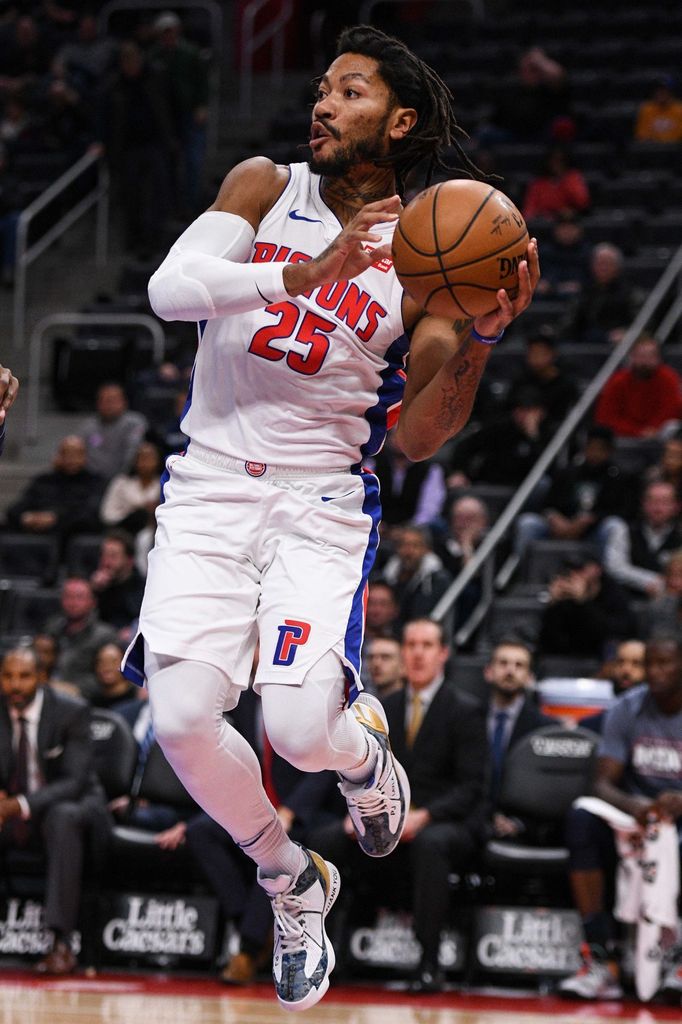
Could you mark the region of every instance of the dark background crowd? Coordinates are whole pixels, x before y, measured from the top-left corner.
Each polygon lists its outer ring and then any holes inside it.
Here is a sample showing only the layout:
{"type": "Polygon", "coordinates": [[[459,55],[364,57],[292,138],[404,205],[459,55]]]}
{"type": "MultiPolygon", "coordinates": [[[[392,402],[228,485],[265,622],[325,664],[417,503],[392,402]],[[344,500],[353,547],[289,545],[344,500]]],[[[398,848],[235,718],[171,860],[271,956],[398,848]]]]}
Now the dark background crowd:
{"type": "MultiPolygon", "coordinates": [[[[401,847],[379,873],[358,855],[327,774],[309,779],[273,757],[262,734],[257,697],[246,692],[234,720],[259,751],[267,784],[286,828],[345,868],[344,920],[361,920],[394,903],[410,910],[427,969],[414,983],[428,990],[443,984],[437,955],[442,931],[477,875],[479,899],[576,907],[582,916],[593,988],[566,991],[596,999],[617,985],[618,936],[609,896],[616,865],[612,837],[567,807],[536,806],[505,777],[508,758],[539,729],[588,729],[587,760],[575,777],[575,796],[593,791],[640,818],[648,811],[682,820],[682,355],[678,326],[659,338],[660,320],[647,326],[561,455],[536,486],[500,550],[500,586],[482,623],[462,634],[483,593],[480,574],[469,582],[441,624],[429,618],[604,360],[623,336],[682,237],[682,101],[677,97],[682,17],[675,5],[595,11],[587,3],[543,5],[543,14],[526,14],[505,3],[490,4],[484,22],[427,2],[400,5],[389,26],[441,73],[451,89],[473,160],[500,178],[540,242],[543,277],[532,307],[493,353],[467,430],[428,462],[411,464],[389,440],[371,466],[380,479],[384,514],[380,552],[368,592],[363,680],[384,701],[396,753],[410,776],[414,803],[401,847]],[[632,764],[643,715],[663,746],[678,753],[674,771],[638,771],[632,764]],[[520,882],[505,859],[504,847],[565,848],[561,871],[548,878],[537,856],[520,882]],[[587,718],[578,680],[593,679],[605,714],[587,718]],[[552,703],[545,683],[559,680],[562,700],[552,703]]],[[[212,891],[240,942],[220,969],[226,983],[248,983],[267,962],[269,909],[251,866],[227,836],[170,781],[153,789],[159,762],[143,692],[126,681],[117,666],[137,623],[164,459],[184,446],[180,424],[195,342],[185,325],[169,325],[166,359],[156,364],[133,334],[103,341],[102,358],[78,364],[78,336],[55,343],[55,399],[63,410],[88,414],[75,430],[55,439],[53,463],[3,508],[0,548],[1,731],[0,822],[0,851],[11,868],[11,854],[47,853],[46,920],[57,938],[41,969],[59,974],[77,966],[68,939],[78,920],[81,880],[95,871],[112,884],[212,891]],[[128,780],[97,774],[89,728],[114,711],[117,730],[134,738],[128,780]],[[25,779],[10,778],[21,734],[20,693],[41,692],[52,739],[38,733],[34,766],[25,779]],[[58,743],[71,753],[52,764],[44,759],[58,743]],[[29,793],[25,807],[12,794],[29,793]]],[[[212,64],[222,59],[196,9],[128,11],[106,36],[98,27],[96,4],[49,1],[0,4],[0,229],[3,284],[12,287],[18,213],[84,151],[102,153],[111,171],[125,256],[117,295],[97,296],[88,308],[146,310],[146,280],[177,231],[210,202],[215,185],[207,158],[212,64]]],[[[254,148],[282,161],[304,159],[308,117],[304,95],[273,104],[268,133],[254,148]]],[[[326,59],[339,15],[330,5],[313,42],[326,59]]],[[[671,946],[664,982],[673,994],[682,991],[679,959],[671,946]]],[[[295,24],[307,25],[310,5],[299,3],[295,24]]],[[[415,175],[409,196],[424,185],[415,175]]]]}

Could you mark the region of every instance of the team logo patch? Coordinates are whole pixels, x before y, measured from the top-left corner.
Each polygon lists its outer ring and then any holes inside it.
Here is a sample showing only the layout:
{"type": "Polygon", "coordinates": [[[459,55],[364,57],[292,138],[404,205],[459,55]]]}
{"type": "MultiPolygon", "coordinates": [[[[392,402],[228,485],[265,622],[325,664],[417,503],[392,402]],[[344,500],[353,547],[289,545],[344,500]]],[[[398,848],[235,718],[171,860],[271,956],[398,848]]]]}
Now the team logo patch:
{"type": "Polygon", "coordinates": [[[266,471],[267,465],[262,463],[250,461],[246,461],[244,464],[246,471],[251,477],[261,477],[266,471]]]}
{"type": "Polygon", "coordinates": [[[309,623],[298,620],[284,620],[284,624],[277,627],[279,635],[272,663],[277,666],[289,666],[293,663],[297,649],[306,643],[310,635],[311,627],[309,623]]]}

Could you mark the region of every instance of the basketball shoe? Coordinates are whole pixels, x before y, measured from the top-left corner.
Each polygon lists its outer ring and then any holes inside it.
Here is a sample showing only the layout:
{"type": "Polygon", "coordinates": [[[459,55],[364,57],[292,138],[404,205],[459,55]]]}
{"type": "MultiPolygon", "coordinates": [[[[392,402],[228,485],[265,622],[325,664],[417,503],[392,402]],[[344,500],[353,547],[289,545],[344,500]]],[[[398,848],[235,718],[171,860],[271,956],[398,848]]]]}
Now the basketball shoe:
{"type": "Polygon", "coordinates": [[[335,965],[334,950],[325,932],[324,921],[340,890],[340,875],[334,865],[325,861],[316,853],[302,849],[306,864],[295,879],[285,874],[270,878],[258,875],[259,882],[271,899],[274,917],[273,977],[278,1001],[283,1008],[296,1011],[308,1009],[323,997],[329,986],[329,977],[335,965]]]}
{"type": "Polygon", "coordinates": [[[360,846],[367,855],[374,857],[382,857],[390,854],[399,842],[404,826],[406,813],[410,803],[410,788],[406,773],[392,753],[388,736],[388,724],[383,707],[377,697],[362,692],[350,708],[360,724],[377,740],[379,748],[376,766],[370,779],[362,783],[357,783],[344,779],[338,785],[347,802],[349,814],[360,846]]]}
{"type": "Polygon", "coordinates": [[[593,1000],[617,1000],[623,998],[623,992],[615,972],[608,962],[594,955],[589,945],[584,944],[581,948],[582,965],[576,973],[560,982],[558,986],[558,991],[561,996],[593,1000]]]}

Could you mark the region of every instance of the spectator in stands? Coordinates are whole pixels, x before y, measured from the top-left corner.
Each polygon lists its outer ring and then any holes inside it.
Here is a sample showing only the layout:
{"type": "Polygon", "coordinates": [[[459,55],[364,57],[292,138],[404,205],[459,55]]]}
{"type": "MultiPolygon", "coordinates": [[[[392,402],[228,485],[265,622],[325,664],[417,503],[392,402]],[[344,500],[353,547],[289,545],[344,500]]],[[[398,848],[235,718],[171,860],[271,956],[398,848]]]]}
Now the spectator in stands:
{"type": "Polygon", "coordinates": [[[589,187],[583,174],[573,163],[568,150],[565,146],[556,144],[551,146],[545,155],[540,173],[528,182],[522,206],[523,215],[527,221],[539,218],[555,219],[566,213],[584,213],[589,209],[591,202],[589,187]]]}
{"type": "Polygon", "coordinates": [[[365,636],[367,640],[379,636],[398,636],[400,629],[399,622],[400,608],[396,588],[383,578],[375,578],[369,583],[365,619],[365,636]]]}
{"type": "MultiPolygon", "coordinates": [[[[100,620],[124,632],[138,617],[144,589],[144,581],[135,564],[135,543],[133,537],[125,531],[116,529],[108,532],[103,539],[97,568],[91,577],[90,582],[97,601],[98,612],[100,620]]],[[[126,635],[123,640],[129,639],[126,635]]]]}
{"type": "Polygon", "coordinates": [[[153,431],[154,438],[164,454],[167,455],[183,451],[186,447],[188,439],[181,428],[181,422],[183,418],[187,402],[187,393],[186,388],[175,392],[175,403],[173,416],[167,421],[155,427],[153,431]]]}
{"type": "Polygon", "coordinates": [[[492,834],[497,838],[518,836],[528,831],[530,824],[504,814],[496,806],[504,768],[504,760],[509,750],[528,733],[545,725],[556,724],[556,720],[540,713],[532,693],[534,678],[532,667],[532,651],[526,643],[512,636],[501,638],[494,648],[483,674],[490,689],[490,697],[487,710],[487,730],[490,752],[491,769],[490,784],[490,800],[493,811],[491,825],[492,834]]]}
{"type": "Polygon", "coordinates": [[[378,636],[369,641],[367,653],[363,656],[366,660],[368,671],[368,689],[378,697],[382,702],[393,693],[401,690],[404,686],[404,681],[400,642],[395,638],[390,636],[382,637],[378,636]]]}
{"type": "Polygon", "coordinates": [[[560,337],[568,341],[591,343],[609,342],[615,344],[621,340],[635,313],[632,290],[623,277],[623,253],[618,247],[606,241],[593,247],[589,264],[589,280],[571,306],[560,328],[560,337]]]}
{"type": "Polygon", "coordinates": [[[92,706],[117,711],[125,704],[132,700],[137,700],[137,692],[139,688],[124,677],[120,670],[120,666],[123,655],[123,647],[114,643],[105,643],[96,652],[94,662],[94,670],[97,689],[92,698],[92,706]]]}
{"type": "Polygon", "coordinates": [[[151,65],[135,42],[126,41],[120,46],[118,71],[108,85],[102,131],[125,219],[125,243],[127,250],[140,258],[149,258],[160,240],[159,229],[172,211],[171,184],[172,168],[178,157],[179,144],[174,134],[169,102],[160,73],[151,65]]]}
{"type": "Polygon", "coordinates": [[[682,528],[679,522],[680,504],[673,484],[662,482],[653,482],[646,486],[642,496],[640,515],[628,524],[624,519],[616,518],[610,520],[604,553],[604,566],[617,581],[639,594],[657,597],[663,593],[665,565],[672,552],[682,546],[682,528]]]}
{"type": "Polygon", "coordinates": [[[384,446],[374,460],[374,471],[379,480],[383,504],[382,531],[385,539],[386,528],[409,523],[416,525],[426,525],[437,519],[445,502],[446,492],[442,466],[434,461],[411,462],[396,445],[393,432],[389,432],[384,446]]]}
{"type": "Polygon", "coordinates": [[[595,421],[611,428],[616,436],[647,438],[673,431],[682,418],[682,380],[676,370],[664,363],[657,340],[649,334],[643,334],[632,347],[626,367],[616,371],[604,386],[596,405],[595,421]]]}
{"type": "Polygon", "coordinates": [[[117,56],[118,46],[114,39],[99,34],[95,14],[85,9],[79,18],[76,37],[68,40],[58,51],[53,61],[53,70],[57,73],[71,78],[79,92],[84,98],[92,97],[100,87],[106,76],[113,68],[117,56]]]}
{"type": "Polygon", "coordinates": [[[682,103],[675,94],[676,84],[672,75],[664,75],[658,81],[649,100],[642,101],[638,109],[634,135],[637,141],[644,142],[669,143],[673,144],[682,142],[682,103]]]}
{"type": "Polygon", "coordinates": [[[449,904],[448,873],[464,870],[478,850],[483,830],[488,771],[484,711],[443,678],[450,651],[441,625],[429,619],[408,621],[403,630],[402,653],[407,687],[385,699],[384,707],[391,731],[393,749],[406,770],[411,785],[412,803],[400,844],[392,856],[379,864],[361,858],[348,817],[320,831],[311,839],[317,851],[351,871],[357,888],[363,879],[371,881],[374,899],[382,886],[395,893],[397,879],[409,881],[416,934],[423,954],[411,989],[416,992],[438,992],[443,984],[438,958],[441,931],[446,922],[449,904]]]}
{"type": "Polygon", "coordinates": [[[9,288],[13,286],[15,269],[17,228],[22,206],[23,205],[19,189],[19,180],[11,169],[6,147],[0,140],[0,286],[9,288]]]}
{"type": "MultiPolygon", "coordinates": [[[[607,660],[599,671],[596,677],[612,681],[614,695],[617,696],[634,686],[638,686],[645,682],[645,644],[639,639],[628,639],[618,644],[613,657],[607,660]]],[[[596,714],[582,717],[579,722],[580,727],[589,729],[600,734],[602,732],[606,711],[601,711],[596,714]]]]}
{"type": "Polygon", "coordinates": [[[32,848],[42,850],[47,860],[45,906],[45,925],[54,934],[52,948],[37,966],[39,972],[52,975],[66,975],[75,971],[77,961],[71,945],[71,937],[77,923],[83,868],[85,863],[96,866],[97,862],[88,846],[108,835],[108,822],[103,791],[94,773],[87,706],[39,685],[36,656],[30,648],[15,648],[4,655],[0,668],[0,752],[0,850],[32,848]]]}
{"type": "MultiPolygon", "coordinates": [[[[645,658],[647,684],[629,688],[606,714],[594,787],[594,795],[635,818],[644,827],[650,819],[671,819],[680,825],[682,819],[682,641],[664,636],[647,642],[645,658]]],[[[584,968],[575,975],[561,982],[559,988],[562,994],[596,1000],[620,998],[622,994],[615,951],[616,929],[607,896],[612,887],[616,858],[612,830],[606,823],[586,810],[574,808],[569,814],[566,838],[570,853],[570,874],[575,904],[582,917],[586,943],[583,949],[584,968]]],[[[679,994],[682,989],[682,969],[675,963],[664,980],[663,987],[679,994]]]]}
{"type": "MultiPolygon", "coordinates": [[[[190,851],[218,899],[226,918],[236,924],[240,937],[240,947],[221,973],[221,980],[227,984],[243,985],[253,981],[258,969],[264,965],[272,949],[272,913],[267,895],[257,882],[255,865],[220,825],[203,813],[187,821],[186,840],[190,851]]],[[[235,726],[258,753],[267,792],[287,833],[297,841],[306,842],[311,829],[329,820],[330,815],[325,812],[325,802],[336,792],[337,776],[331,772],[304,773],[293,767],[273,751],[263,731],[260,699],[251,688],[242,694],[239,704],[230,714],[235,726]]]]}
{"type": "Polygon", "coordinates": [[[0,90],[5,93],[14,93],[34,87],[41,77],[48,73],[51,57],[50,48],[44,32],[40,27],[36,18],[29,12],[18,17],[3,39],[3,45],[0,51],[0,90]]]}
{"type": "Polygon", "coordinates": [[[682,549],[677,549],[671,553],[665,564],[663,591],[660,596],[652,598],[638,615],[640,635],[646,639],[661,631],[673,635],[682,634],[682,549]]]}
{"type": "Polygon", "coordinates": [[[538,46],[532,46],[521,53],[518,60],[516,81],[509,83],[505,81],[496,98],[490,125],[479,131],[479,141],[484,145],[507,141],[549,141],[553,136],[571,134],[571,109],[566,69],[538,46]]]}
{"type": "Polygon", "coordinates": [[[583,223],[579,215],[572,211],[565,211],[556,216],[552,225],[550,238],[543,244],[543,255],[542,276],[537,289],[537,295],[549,298],[571,298],[581,293],[588,280],[589,248],[585,240],[583,223]]]}
{"type": "Polygon", "coordinates": [[[546,507],[541,514],[530,512],[520,514],[515,525],[514,551],[520,561],[531,542],[550,538],[560,540],[585,540],[596,546],[603,553],[611,523],[609,517],[618,516],[628,520],[634,512],[635,481],[613,461],[614,444],[613,433],[606,427],[594,426],[589,429],[583,450],[576,455],[568,467],[555,471],[546,499],[546,507]]]}
{"type": "Polygon", "coordinates": [[[61,587],[61,614],[49,620],[44,631],[55,637],[59,651],[55,671],[57,677],[77,685],[85,698],[90,699],[96,691],[94,660],[96,652],[105,642],[117,643],[117,635],[113,627],[100,621],[97,615],[95,597],[90,584],[86,579],[66,578],[61,587]]]}
{"type": "Polygon", "coordinates": [[[52,74],[47,78],[41,91],[40,101],[41,141],[45,149],[62,155],[67,167],[83,155],[87,146],[94,141],[95,132],[92,112],[83,97],[67,78],[59,74],[52,74]]]}
{"type": "Polygon", "coordinates": [[[579,393],[576,379],[559,364],[557,356],[557,339],[554,329],[549,325],[542,325],[526,337],[525,364],[519,375],[512,382],[510,388],[509,404],[513,409],[516,392],[535,388],[542,394],[547,412],[546,425],[555,427],[560,423],[575,404],[579,393]]]}
{"type": "Polygon", "coordinates": [[[176,206],[179,218],[194,217],[202,208],[202,193],[206,146],[206,129],[208,117],[208,64],[198,47],[183,37],[181,20],[174,12],[164,12],[153,22],[157,40],[150,53],[151,60],[160,73],[165,94],[169,98],[174,134],[179,141],[182,158],[181,177],[176,183],[176,206]]]}
{"type": "Polygon", "coordinates": [[[547,423],[547,411],[544,396],[537,388],[522,388],[514,392],[512,409],[508,413],[485,425],[456,444],[451,461],[448,487],[460,487],[479,482],[514,486],[518,486],[535,463],[549,440],[550,432],[547,423]]]}
{"type": "Polygon", "coordinates": [[[445,570],[439,557],[433,552],[429,535],[423,527],[407,526],[402,528],[396,542],[396,554],[389,559],[384,568],[383,576],[396,589],[400,606],[399,619],[400,623],[404,623],[411,619],[430,614],[454,578],[445,570]]]}
{"type": "MultiPolygon", "coordinates": [[[[446,570],[455,578],[474,555],[489,528],[489,513],[486,504],[477,496],[464,494],[454,500],[449,513],[447,533],[438,539],[435,549],[446,570]]],[[[468,582],[456,601],[452,626],[454,630],[466,621],[480,600],[481,592],[480,577],[475,577],[468,582]]]]}
{"type": "Polygon", "coordinates": [[[678,431],[674,434],[666,438],[659,461],[653,465],[648,467],[645,473],[646,482],[661,481],[672,483],[675,488],[678,499],[682,501],[682,431],[678,431]]]}
{"type": "Polygon", "coordinates": [[[587,554],[567,556],[562,567],[550,582],[548,590],[549,601],[542,615],[538,646],[538,650],[543,654],[570,655],[577,657],[603,658],[615,641],[633,634],[635,626],[627,595],[621,586],[603,572],[598,555],[587,554]]]}
{"type": "Polygon", "coordinates": [[[81,431],[87,447],[88,468],[108,481],[118,474],[129,471],[147,429],[147,422],[142,414],[129,410],[126,396],[122,387],[117,383],[110,382],[101,385],[96,392],[96,414],[85,422],[81,431]]]}
{"type": "Polygon", "coordinates": [[[80,532],[96,532],[100,529],[99,506],[104,486],[102,478],[86,467],[87,454],[84,441],[76,435],[69,435],[60,441],[54,458],[52,471],[37,476],[28,485],[18,500],[8,508],[6,514],[9,525],[14,529],[29,533],[55,534],[63,547],[70,538],[80,532]]]}
{"type": "Polygon", "coordinates": [[[155,444],[145,441],[138,448],[132,469],[126,474],[119,474],[110,481],[104,494],[100,508],[100,518],[106,526],[123,529],[135,535],[153,522],[155,510],[160,500],[161,456],[155,444]]]}

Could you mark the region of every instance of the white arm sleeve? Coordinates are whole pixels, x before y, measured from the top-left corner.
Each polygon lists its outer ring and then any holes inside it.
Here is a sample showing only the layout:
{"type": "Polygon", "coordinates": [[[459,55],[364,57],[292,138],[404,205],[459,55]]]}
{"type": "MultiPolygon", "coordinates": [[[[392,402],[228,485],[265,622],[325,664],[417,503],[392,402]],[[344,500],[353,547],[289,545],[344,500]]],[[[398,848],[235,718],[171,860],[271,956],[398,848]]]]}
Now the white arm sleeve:
{"type": "Polygon", "coordinates": [[[150,303],[156,315],[165,320],[201,321],[226,315],[247,312],[290,297],[283,283],[284,263],[248,263],[255,234],[251,225],[241,217],[227,212],[209,211],[200,215],[177,240],[161,265],[151,278],[148,287],[150,303]]]}

